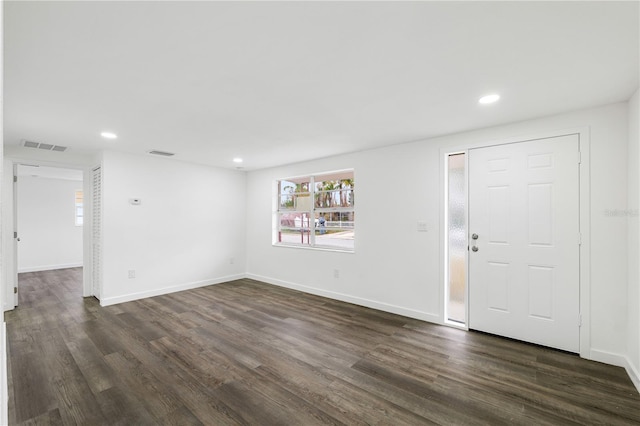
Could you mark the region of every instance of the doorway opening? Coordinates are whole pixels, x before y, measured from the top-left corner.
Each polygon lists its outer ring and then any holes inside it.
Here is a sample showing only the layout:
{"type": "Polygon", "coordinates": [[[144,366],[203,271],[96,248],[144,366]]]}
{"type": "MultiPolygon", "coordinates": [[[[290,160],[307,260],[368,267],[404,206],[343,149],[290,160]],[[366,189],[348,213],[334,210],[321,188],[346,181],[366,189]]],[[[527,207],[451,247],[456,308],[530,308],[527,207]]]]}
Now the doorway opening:
{"type": "MultiPolygon", "coordinates": [[[[15,274],[14,305],[18,306],[20,300],[29,295],[20,296],[19,289],[25,281],[33,281],[42,274],[48,276],[45,272],[66,270],[82,277],[84,249],[84,209],[83,170],[30,164],[14,164],[14,171],[14,268],[15,274]]],[[[82,294],[82,286],[78,292],[82,294]]]]}
{"type": "Polygon", "coordinates": [[[445,312],[445,323],[466,328],[467,322],[467,222],[466,154],[462,152],[446,154],[445,203],[445,257],[446,261],[445,270],[446,289],[445,312]]]}

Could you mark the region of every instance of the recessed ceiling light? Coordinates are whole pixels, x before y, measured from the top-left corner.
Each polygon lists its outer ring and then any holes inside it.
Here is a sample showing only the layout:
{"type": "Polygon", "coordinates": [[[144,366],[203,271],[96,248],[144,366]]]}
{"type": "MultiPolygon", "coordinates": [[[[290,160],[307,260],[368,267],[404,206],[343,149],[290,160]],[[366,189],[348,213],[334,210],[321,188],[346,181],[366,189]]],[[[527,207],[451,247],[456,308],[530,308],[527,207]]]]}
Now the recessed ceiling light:
{"type": "Polygon", "coordinates": [[[489,94],[491,95],[487,95],[480,98],[478,102],[482,104],[490,104],[495,102],[499,100],[500,98],[501,97],[497,94],[489,94]]]}
{"type": "Polygon", "coordinates": [[[110,132],[101,132],[101,136],[106,139],[116,139],[117,137],[118,136],[114,133],[110,132]]]}
{"type": "Polygon", "coordinates": [[[233,162],[236,163],[242,163],[243,161],[243,159],[238,157],[237,157],[233,159],[233,162]]]}

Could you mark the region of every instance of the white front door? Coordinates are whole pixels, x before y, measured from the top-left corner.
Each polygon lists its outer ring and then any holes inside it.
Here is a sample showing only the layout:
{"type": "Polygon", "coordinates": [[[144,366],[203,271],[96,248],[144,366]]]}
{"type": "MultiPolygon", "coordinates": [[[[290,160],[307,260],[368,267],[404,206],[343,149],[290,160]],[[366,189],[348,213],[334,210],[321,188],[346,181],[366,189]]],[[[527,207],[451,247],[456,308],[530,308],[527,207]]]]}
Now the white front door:
{"type": "Polygon", "coordinates": [[[579,144],[578,134],[469,150],[469,328],[577,353],[579,349],[579,144]]]}

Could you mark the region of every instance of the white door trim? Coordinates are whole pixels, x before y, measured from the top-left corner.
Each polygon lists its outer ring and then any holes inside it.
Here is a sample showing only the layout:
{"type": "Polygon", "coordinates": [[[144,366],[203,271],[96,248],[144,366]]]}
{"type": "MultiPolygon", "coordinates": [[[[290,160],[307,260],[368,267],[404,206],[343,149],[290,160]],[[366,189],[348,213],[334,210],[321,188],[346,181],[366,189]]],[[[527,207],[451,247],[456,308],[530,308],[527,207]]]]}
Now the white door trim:
{"type": "MultiPolygon", "coordinates": [[[[83,165],[62,163],[24,158],[16,157],[5,157],[4,160],[10,162],[12,176],[14,168],[21,164],[27,164],[81,170],[83,171],[83,192],[86,194],[91,194],[91,183],[90,185],[91,168],[83,165]]],[[[90,255],[91,239],[90,227],[83,226],[83,297],[93,296],[91,285],[91,259],[90,255]]],[[[10,235],[3,234],[3,239],[13,239],[14,222],[18,220],[15,211],[15,194],[12,183],[11,187],[10,185],[3,186],[7,193],[2,195],[2,202],[8,204],[3,211],[11,214],[10,223],[11,230],[10,235]]],[[[5,267],[4,276],[9,278],[13,275],[17,275],[17,256],[17,243],[9,244],[3,241],[3,247],[9,247],[12,252],[2,252],[2,263],[5,267]]],[[[4,310],[10,310],[15,308],[13,293],[13,282],[7,282],[10,280],[3,280],[4,282],[0,287],[0,291],[3,291],[7,298],[5,302],[4,310]]],[[[85,220],[91,220],[91,205],[85,205],[85,220]]],[[[8,227],[3,225],[4,230],[8,230],[8,227]]],[[[15,284],[17,287],[17,280],[15,284]]]]}
{"type": "MultiPolygon", "coordinates": [[[[446,170],[444,159],[450,154],[458,152],[468,153],[470,149],[530,141],[574,134],[578,134],[581,157],[580,167],[579,187],[579,228],[581,233],[580,258],[580,311],[582,323],[580,330],[580,350],[579,354],[582,358],[591,359],[591,335],[590,296],[591,292],[590,283],[590,272],[591,256],[590,243],[591,239],[590,230],[591,218],[590,205],[590,127],[579,127],[504,138],[492,140],[482,140],[470,141],[464,145],[458,144],[440,148],[440,192],[439,203],[441,248],[440,253],[440,324],[449,325],[445,320],[445,292],[446,262],[444,246],[446,234],[444,213],[446,198],[445,188],[446,170]]],[[[468,284],[467,286],[467,301],[468,299],[468,284]]]]}
{"type": "Polygon", "coordinates": [[[13,242],[11,246],[13,251],[13,260],[11,266],[12,270],[11,279],[7,290],[12,294],[11,298],[12,302],[7,304],[13,308],[18,307],[19,296],[17,292],[19,291],[18,280],[18,262],[17,260],[19,235],[18,232],[17,202],[18,196],[17,189],[18,163],[12,163],[12,183],[11,187],[12,195],[12,236],[13,242]],[[11,291],[11,287],[13,287],[13,291],[11,291]]]}

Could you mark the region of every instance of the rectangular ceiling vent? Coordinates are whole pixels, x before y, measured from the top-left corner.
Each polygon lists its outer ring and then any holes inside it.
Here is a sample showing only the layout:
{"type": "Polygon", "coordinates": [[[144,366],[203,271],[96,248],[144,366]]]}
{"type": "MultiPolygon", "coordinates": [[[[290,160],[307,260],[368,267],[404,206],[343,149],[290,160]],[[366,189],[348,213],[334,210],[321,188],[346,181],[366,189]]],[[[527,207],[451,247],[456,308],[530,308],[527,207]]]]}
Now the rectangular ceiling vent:
{"type": "Polygon", "coordinates": [[[22,140],[20,144],[27,148],[32,148],[45,150],[49,151],[64,152],[68,149],[68,147],[57,145],[42,143],[31,141],[26,140],[22,140]]]}
{"type": "Polygon", "coordinates": [[[156,150],[152,150],[147,152],[150,154],[168,157],[174,156],[175,154],[176,153],[172,153],[163,151],[156,150]]]}

